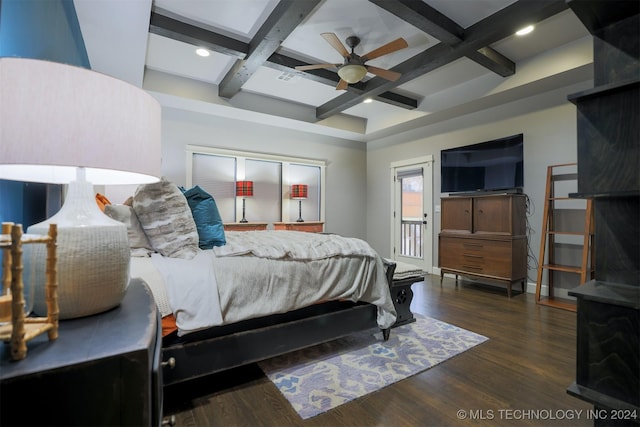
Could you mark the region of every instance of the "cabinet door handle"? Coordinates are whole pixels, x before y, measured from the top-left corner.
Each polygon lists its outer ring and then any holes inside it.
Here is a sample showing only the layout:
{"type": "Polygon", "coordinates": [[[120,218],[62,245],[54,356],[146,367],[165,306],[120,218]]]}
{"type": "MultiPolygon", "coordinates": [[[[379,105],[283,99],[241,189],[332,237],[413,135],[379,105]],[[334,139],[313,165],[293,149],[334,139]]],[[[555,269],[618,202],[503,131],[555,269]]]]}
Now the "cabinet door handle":
{"type": "Polygon", "coordinates": [[[167,361],[161,363],[161,366],[164,367],[169,367],[170,369],[174,369],[176,365],[176,361],[174,357],[170,357],[167,361]]]}
{"type": "Polygon", "coordinates": [[[480,255],[476,255],[464,253],[463,256],[465,257],[481,259],[484,257],[480,255]]]}
{"type": "Polygon", "coordinates": [[[473,270],[482,270],[482,266],[462,265],[464,269],[473,270]]]}
{"type": "Polygon", "coordinates": [[[176,418],[175,415],[171,415],[162,420],[161,426],[175,426],[176,422],[176,418]]]}

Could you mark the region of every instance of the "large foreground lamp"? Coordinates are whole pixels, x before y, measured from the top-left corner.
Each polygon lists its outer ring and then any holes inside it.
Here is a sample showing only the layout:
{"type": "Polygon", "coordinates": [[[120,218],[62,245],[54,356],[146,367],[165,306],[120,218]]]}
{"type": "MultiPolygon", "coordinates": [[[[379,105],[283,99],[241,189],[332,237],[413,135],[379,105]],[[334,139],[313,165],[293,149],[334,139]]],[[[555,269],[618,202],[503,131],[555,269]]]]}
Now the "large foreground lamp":
{"type": "Polygon", "coordinates": [[[293,184],[291,187],[291,199],[298,200],[299,206],[299,217],[296,222],[304,222],[301,212],[301,205],[302,201],[308,197],[308,186],[305,184],[293,184]]]}
{"type": "Polygon", "coordinates": [[[245,202],[247,197],[253,197],[253,181],[236,181],[236,197],[242,197],[242,218],[239,223],[247,223],[248,221],[245,216],[245,202]]]}
{"type": "MultiPolygon", "coordinates": [[[[20,181],[69,184],[64,204],[58,213],[44,222],[29,227],[27,233],[46,234],[50,223],[58,226],[58,294],[61,319],[80,317],[105,311],[120,304],[128,285],[130,253],[126,226],[105,216],[96,205],[93,184],[127,184],[156,182],[160,173],[161,147],[160,143],[161,111],[157,101],[141,89],[111,77],[82,68],[47,61],[0,57],[0,178],[20,181]]],[[[34,308],[37,313],[44,310],[44,254],[33,253],[36,293],[34,308]]],[[[31,257],[25,253],[25,265],[31,257]]]]}

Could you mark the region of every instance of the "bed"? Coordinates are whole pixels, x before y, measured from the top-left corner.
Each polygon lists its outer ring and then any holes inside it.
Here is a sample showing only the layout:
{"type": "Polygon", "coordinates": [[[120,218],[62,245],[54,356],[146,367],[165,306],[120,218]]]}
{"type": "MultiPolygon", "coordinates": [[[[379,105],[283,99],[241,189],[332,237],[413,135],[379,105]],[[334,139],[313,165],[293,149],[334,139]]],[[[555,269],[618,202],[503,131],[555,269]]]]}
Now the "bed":
{"type": "Polygon", "coordinates": [[[130,277],[141,278],[150,288],[163,319],[163,345],[163,384],[167,386],[247,364],[368,329],[380,328],[387,340],[392,327],[412,321],[406,291],[406,277],[394,283],[397,263],[382,258],[363,240],[329,234],[277,231],[228,232],[218,235],[219,243],[202,245],[203,237],[210,239],[213,234],[198,227],[197,209],[186,205],[184,189],[177,193],[175,186],[164,181],[158,184],[150,184],[137,191],[131,206],[106,206],[105,213],[127,224],[132,252],[130,277]],[[181,213],[175,216],[176,206],[181,213]]]}
{"type": "Polygon", "coordinates": [[[163,319],[175,319],[176,330],[166,330],[163,339],[163,359],[168,362],[163,379],[166,385],[221,371],[371,328],[380,328],[386,340],[397,319],[397,311],[391,296],[395,263],[382,259],[362,240],[339,236],[288,231],[254,231],[250,232],[226,232],[226,246],[201,251],[192,259],[168,258],[155,253],[150,257],[132,257],[131,276],[141,278],[151,289],[163,319]]]}

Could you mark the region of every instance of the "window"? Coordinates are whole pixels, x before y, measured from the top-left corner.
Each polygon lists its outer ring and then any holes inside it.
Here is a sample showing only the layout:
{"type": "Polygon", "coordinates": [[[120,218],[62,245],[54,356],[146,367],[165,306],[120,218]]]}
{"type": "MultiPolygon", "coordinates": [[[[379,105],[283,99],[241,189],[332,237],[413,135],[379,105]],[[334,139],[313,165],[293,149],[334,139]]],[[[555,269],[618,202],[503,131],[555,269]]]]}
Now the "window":
{"type": "MultiPolygon", "coordinates": [[[[234,222],[236,208],[235,205],[235,191],[236,159],[232,157],[227,157],[194,153],[191,157],[192,161],[192,170],[193,182],[198,185],[214,197],[222,219],[226,222],[234,222]]],[[[188,188],[195,184],[189,184],[189,175],[187,181],[188,188]]]]}
{"type": "Polygon", "coordinates": [[[422,168],[413,170],[399,171],[396,178],[400,180],[401,194],[401,236],[400,255],[410,257],[422,258],[423,254],[423,238],[422,234],[423,228],[423,173],[422,168]]]}
{"type": "Polygon", "coordinates": [[[292,200],[289,204],[289,220],[294,221],[300,216],[299,207],[301,210],[301,216],[307,221],[321,221],[320,208],[320,192],[323,169],[317,166],[301,164],[290,164],[288,169],[290,184],[287,188],[287,192],[284,197],[290,200],[290,185],[293,184],[306,184],[308,193],[306,198],[301,204],[296,200],[292,200]]]}
{"type": "Polygon", "coordinates": [[[253,181],[254,185],[254,194],[251,203],[254,207],[251,211],[250,217],[261,222],[279,222],[282,217],[282,163],[275,161],[245,159],[245,180],[253,181]]]}
{"type": "Polygon", "coordinates": [[[246,208],[245,215],[250,222],[294,222],[298,217],[298,208],[302,208],[302,216],[307,221],[324,221],[324,196],[325,162],[320,160],[304,159],[194,146],[187,146],[187,175],[186,180],[188,188],[197,184],[214,197],[222,218],[224,222],[238,222],[242,217],[242,199],[235,197],[235,182],[242,180],[253,181],[253,197],[245,199],[246,208]],[[290,188],[292,184],[306,184],[308,188],[308,198],[299,205],[298,200],[290,200],[290,188]]]}

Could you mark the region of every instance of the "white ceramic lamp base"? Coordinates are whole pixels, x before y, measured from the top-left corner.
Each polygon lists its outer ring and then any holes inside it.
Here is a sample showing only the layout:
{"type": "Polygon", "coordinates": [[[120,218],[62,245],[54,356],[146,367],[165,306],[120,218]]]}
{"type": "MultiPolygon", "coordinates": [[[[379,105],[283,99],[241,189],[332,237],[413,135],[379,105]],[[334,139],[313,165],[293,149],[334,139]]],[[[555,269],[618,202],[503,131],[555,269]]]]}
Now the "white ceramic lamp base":
{"type": "MultiPolygon", "coordinates": [[[[82,179],[71,182],[63,206],[58,213],[44,222],[30,226],[26,232],[34,234],[46,234],[50,223],[58,224],[57,252],[58,286],[58,299],[61,319],[75,318],[103,312],[118,305],[123,299],[129,279],[130,252],[126,226],[106,216],[97,206],[92,185],[82,179]]],[[[34,311],[38,314],[46,313],[44,286],[45,280],[44,267],[45,251],[37,245],[30,245],[34,251],[34,255],[25,254],[25,274],[31,270],[35,272],[35,284],[34,311]],[[36,264],[33,269],[26,264],[34,260],[36,264]]]]}

